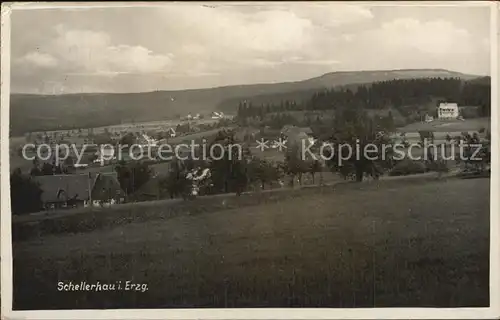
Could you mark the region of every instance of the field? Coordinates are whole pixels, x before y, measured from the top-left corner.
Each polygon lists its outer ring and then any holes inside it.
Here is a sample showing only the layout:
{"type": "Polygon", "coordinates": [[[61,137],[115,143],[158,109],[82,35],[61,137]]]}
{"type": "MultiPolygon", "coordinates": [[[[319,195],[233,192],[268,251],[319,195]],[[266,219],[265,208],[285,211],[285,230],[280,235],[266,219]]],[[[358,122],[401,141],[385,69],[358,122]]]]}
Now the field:
{"type": "Polygon", "coordinates": [[[417,122],[413,123],[401,128],[398,128],[398,132],[414,132],[418,133],[418,131],[423,130],[429,130],[437,132],[448,133],[456,132],[473,131],[477,131],[483,128],[491,130],[491,123],[490,118],[476,118],[474,119],[465,119],[464,121],[456,120],[440,120],[438,119],[428,123],[424,122],[417,122]]]}
{"type": "MultiPolygon", "coordinates": [[[[14,243],[14,309],[126,308],[199,307],[478,307],[489,305],[489,179],[425,181],[409,179],[398,181],[382,181],[320,189],[290,198],[263,203],[259,205],[200,213],[196,210],[154,221],[131,223],[87,233],[44,236],[38,239],[14,243]],[[148,285],[147,292],[57,292],[58,281],[114,282],[127,280],[148,285]]],[[[155,204],[137,206],[138,213],[148,214],[155,204]]],[[[160,211],[165,202],[158,202],[155,209],[160,211]]]]}
{"type": "MultiPolygon", "coordinates": [[[[19,167],[23,173],[29,173],[33,166],[32,161],[25,159],[17,153],[17,148],[23,145],[27,140],[23,137],[10,137],[10,172],[19,167]]],[[[193,143],[201,144],[204,137],[208,141],[218,132],[224,128],[217,128],[209,130],[193,133],[168,139],[168,142],[172,147],[178,144],[186,144],[189,146],[193,143]]],[[[80,173],[93,172],[104,172],[113,171],[112,165],[103,167],[99,166],[91,166],[87,168],[79,170],[80,173]]],[[[205,120],[206,123],[211,120],[205,120]]],[[[72,156],[76,156],[72,152],[72,156]]],[[[71,142],[72,138],[69,139],[71,142]]]]}

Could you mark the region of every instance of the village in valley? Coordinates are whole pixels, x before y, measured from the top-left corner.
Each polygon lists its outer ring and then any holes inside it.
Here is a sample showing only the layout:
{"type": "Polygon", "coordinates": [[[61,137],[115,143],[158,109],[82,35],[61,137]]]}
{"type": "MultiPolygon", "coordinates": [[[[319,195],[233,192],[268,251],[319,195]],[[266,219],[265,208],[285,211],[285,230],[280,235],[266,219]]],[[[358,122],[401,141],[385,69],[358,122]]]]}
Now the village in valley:
{"type": "MultiPolygon", "coordinates": [[[[48,214],[52,211],[80,207],[106,207],[122,203],[165,199],[178,197],[187,198],[224,192],[249,192],[267,189],[282,189],[298,187],[304,185],[323,185],[351,178],[356,179],[354,169],[346,174],[348,164],[341,168],[325,161],[302,159],[302,163],[293,162],[290,158],[292,148],[287,148],[286,141],[300,149],[304,142],[318,153],[320,146],[333,142],[332,129],[336,131],[335,117],[320,109],[306,110],[294,102],[286,101],[274,106],[267,105],[253,106],[251,101],[241,100],[236,115],[227,115],[220,111],[215,111],[205,116],[199,114],[182,116],[176,119],[138,123],[130,123],[94,128],[84,128],[25,133],[24,144],[32,144],[32,148],[23,150],[22,145],[11,145],[13,172],[28,174],[40,187],[40,198],[35,202],[39,207],[31,207],[35,214],[48,214]],[[225,186],[216,191],[213,184],[209,159],[197,159],[202,143],[209,144],[227,137],[247,150],[247,163],[241,181],[235,181],[231,187],[225,186]],[[172,148],[178,145],[184,148],[185,157],[163,154],[160,146],[167,144],[172,148]],[[35,154],[39,145],[47,145],[39,154],[35,154]],[[259,140],[266,142],[259,151],[259,140]],[[70,149],[60,149],[59,145],[68,145],[70,149]],[[189,148],[193,144],[197,147],[189,148]]],[[[432,143],[446,150],[451,145],[478,143],[489,143],[491,138],[489,118],[484,117],[484,105],[459,106],[456,102],[433,101],[436,105],[434,109],[427,102],[426,109],[420,109],[405,118],[398,109],[368,110],[374,112],[366,119],[374,126],[372,134],[383,135],[386,144],[394,144],[427,143],[432,143]]],[[[390,168],[379,164],[363,169],[363,174],[372,178],[387,175],[425,174],[432,170],[428,161],[411,161],[406,159],[399,164],[392,163],[390,168]],[[373,169],[379,170],[374,176],[373,169]]],[[[474,161],[447,161],[441,170],[459,172],[475,168],[485,175],[489,169],[489,154],[479,167],[474,161]]],[[[364,86],[360,86],[358,93],[363,93],[364,86]]],[[[314,95],[309,103],[316,103],[314,95]]],[[[223,172],[221,176],[234,174],[223,172]]],[[[417,153],[424,153],[422,147],[417,153]]],[[[443,152],[437,151],[438,158],[443,152]]],[[[396,87],[399,81],[393,80],[396,87]]],[[[355,94],[347,89],[346,93],[355,94]]]]}
{"type": "Polygon", "coordinates": [[[157,121],[142,123],[133,123],[97,128],[81,128],[73,130],[57,130],[41,132],[31,132],[25,135],[25,141],[23,145],[32,144],[32,149],[25,149],[25,157],[31,160],[24,159],[21,146],[16,149],[13,162],[22,164],[22,166],[13,168],[28,172],[40,185],[43,192],[41,211],[59,209],[67,209],[82,206],[107,206],[124,202],[127,194],[120,184],[115,168],[118,163],[146,163],[153,169],[148,171],[151,178],[168,172],[170,160],[163,160],[158,155],[158,146],[165,143],[179,143],[189,141],[190,137],[220,130],[230,121],[231,117],[225,116],[223,112],[214,112],[206,118],[197,114],[193,116],[190,114],[177,120],[157,121]],[[122,148],[122,153],[117,157],[120,144],[137,145],[140,149],[132,150],[122,148]],[[36,149],[42,144],[48,146],[37,155],[36,149]],[[56,146],[68,145],[68,152],[56,146]],[[55,157],[58,150],[60,158],[55,157]]]}

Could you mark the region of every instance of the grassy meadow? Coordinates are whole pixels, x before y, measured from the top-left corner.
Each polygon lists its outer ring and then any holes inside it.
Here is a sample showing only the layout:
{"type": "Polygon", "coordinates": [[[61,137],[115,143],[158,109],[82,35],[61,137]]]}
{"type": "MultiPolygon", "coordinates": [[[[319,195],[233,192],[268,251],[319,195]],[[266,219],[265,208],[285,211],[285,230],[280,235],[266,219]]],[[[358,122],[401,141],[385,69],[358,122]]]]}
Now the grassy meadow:
{"type": "MultiPolygon", "coordinates": [[[[464,180],[451,178],[441,180],[405,179],[346,184],[330,187],[312,188],[259,200],[257,194],[194,200],[172,215],[167,200],[139,205],[128,204],[129,215],[150,217],[95,228],[90,232],[75,231],[71,234],[46,234],[36,238],[14,242],[14,309],[129,308],[244,307],[479,307],[489,305],[489,179],[464,180]],[[113,292],[58,292],[58,281],[114,282],[127,280],[148,285],[146,292],[121,291],[113,292]]],[[[126,209],[108,209],[106,215],[113,216],[113,210],[126,209]]]]}

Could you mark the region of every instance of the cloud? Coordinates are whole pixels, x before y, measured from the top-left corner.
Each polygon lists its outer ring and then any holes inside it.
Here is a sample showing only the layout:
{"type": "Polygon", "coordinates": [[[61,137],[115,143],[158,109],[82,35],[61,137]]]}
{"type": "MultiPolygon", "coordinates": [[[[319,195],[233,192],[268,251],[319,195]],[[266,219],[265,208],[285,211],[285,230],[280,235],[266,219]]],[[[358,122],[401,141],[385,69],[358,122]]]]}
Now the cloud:
{"type": "Polygon", "coordinates": [[[36,52],[31,52],[18,59],[18,63],[30,65],[29,66],[44,68],[49,68],[56,67],[57,65],[57,59],[52,56],[52,55],[44,53],[37,52],[35,51],[36,52]]]}
{"type": "Polygon", "coordinates": [[[176,63],[175,69],[191,68],[199,73],[218,72],[222,69],[263,68],[274,68],[290,64],[301,65],[330,65],[337,62],[331,51],[323,49],[328,47],[329,38],[338,26],[341,26],[373,20],[372,12],[365,7],[352,5],[294,3],[285,5],[268,5],[259,7],[224,5],[214,7],[193,5],[184,5],[165,7],[159,11],[167,29],[183,30],[182,40],[173,35],[172,44],[177,40],[183,44],[179,47],[169,46],[170,50],[177,56],[183,56],[176,63]]]}
{"type": "Polygon", "coordinates": [[[301,61],[297,62],[300,63],[308,65],[334,65],[339,64],[342,62],[338,60],[303,60],[305,61],[301,61]]]}
{"type": "Polygon", "coordinates": [[[300,16],[314,22],[314,24],[324,27],[337,27],[345,25],[353,24],[371,20],[374,17],[369,8],[357,5],[344,5],[346,4],[339,5],[330,3],[326,4],[316,3],[312,4],[306,3],[291,4],[291,9],[300,16]]]}
{"type": "Polygon", "coordinates": [[[421,22],[419,20],[408,18],[400,18],[382,24],[380,28],[366,34],[369,38],[382,44],[391,50],[397,50],[398,47],[410,48],[415,50],[433,55],[442,55],[470,52],[471,46],[471,39],[468,31],[445,20],[436,20],[421,22]]]}
{"type": "Polygon", "coordinates": [[[56,37],[44,45],[40,45],[46,53],[30,52],[20,59],[20,62],[29,62],[34,66],[48,68],[60,67],[69,74],[88,74],[105,75],[125,73],[147,73],[163,71],[168,71],[173,59],[172,55],[166,54],[155,54],[150,50],[142,46],[118,45],[113,44],[109,35],[104,32],[98,32],[85,30],[70,29],[58,24],[54,29],[56,32],[56,37]]]}
{"type": "Polygon", "coordinates": [[[215,54],[220,55],[225,49],[232,50],[245,55],[257,53],[283,52],[300,49],[312,35],[312,23],[307,19],[300,17],[292,11],[288,10],[284,11],[272,9],[258,11],[254,13],[242,12],[226,6],[214,8],[202,6],[189,6],[189,10],[184,6],[173,6],[162,9],[163,17],[169,21],[168,25],[179,30],[185,30],[184,39],[187,47],[192,46],[204,47],[206,50],[196,50],[201,54],[215,54]]]}
{"type": "Polygon", "coordinates": [[[409,9],[405,11],[362,5],[331,3],[297,3],[250,5],[221,4],[210,6],[187,3],[171,4],[162,7],[78,10],[24,10],[13,15],[13,50],[13,84],[23,88],[36,85],[42,91],[44,82],[51,81],[64,84],[64,90],[80,91],[80,87],[95,87],[95,90],[144,91],[155,89],[177,89],[260,82],[294,81],[332,71],[438,67],[473,73],[487,69],[489,58],[488,32],[480,22],[490,17],[480,12],[474,14],[467,9],[467,20],[463,20],[464,12],[450,8],[445,11],[409,9]]]}
{"type": "Polygon", "coordinates": [[[336,47],[342,47],[342,50],[335,51],[337,55],[335,59],[343,62],[338,66],[344,70],[359,70],[421,68],[440,68],[475,74],[483,74],[488,71],[489,59],[489,48],[481,44],[482,37],[474,37],[468,30],[457,24],[440,18],[434,19],[420,20],[413,18],[399,18],[383,22],[376,28],[364,30],[350,35],[348,39],[338,38],[331,46],[332,50],[336,47]]]}
{"type": "Polygon", "coordinates": [[[254,10],[241,10],[241,6],[228,6],[224,5],[213,8],[205,6],[173,6],[162,9],[163,17],[170,22],[169,26],[185,31],[185,48],[193,49],[192,53],[202,56],[214,57],[218,59],[222,58],[221,52],[229,54],[228,49],[238,59],[265,54],[275,56],[288,54],[292,52],[298,53],[310,51],[313,43],[317,40],[318,34],[323,32],[327,29],[373,19],[371,11],[364,7],[352,5],[293,3],[285,5],[266,5],[254,10]]]}

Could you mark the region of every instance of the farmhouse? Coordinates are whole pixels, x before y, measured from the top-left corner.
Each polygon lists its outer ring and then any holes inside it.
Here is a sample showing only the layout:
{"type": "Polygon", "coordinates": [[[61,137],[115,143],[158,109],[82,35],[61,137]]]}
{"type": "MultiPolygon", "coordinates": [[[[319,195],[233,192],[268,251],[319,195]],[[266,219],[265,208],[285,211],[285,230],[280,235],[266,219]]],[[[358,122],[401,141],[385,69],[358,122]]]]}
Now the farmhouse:
{"type": "Polygon", "coordinates": [[[38,182],[42,191],[41,199],[45,209],[53,209],[70,207],[85,206],[104,204],[112,204],[120,202],[124,199],[124,193],[121,189],[116,173],[91,173],[87,174],[63,175],[50,175],[33,177],[38,182]]]}
{"type": "Polygon", "coordinates": [[[299,127],[287,125],[282,128],[281,133],[282,138],[286,139],[289,145],[294,144],[302,145],[302,141],[305,141],[306,145],[310,144],[314,144],[314,140],[313,133],[312,129],[308,127],[299,127]]]}
{"type": "Polygon", "coordinates": [[[439,107],[438,108],[438,118],[441,119],[456,119],[459,115],[459,109],[457,103],[450,103],[444,102],[446,103],[440,103],[439,107]]]}

